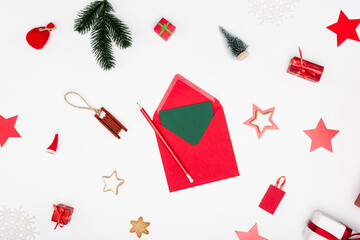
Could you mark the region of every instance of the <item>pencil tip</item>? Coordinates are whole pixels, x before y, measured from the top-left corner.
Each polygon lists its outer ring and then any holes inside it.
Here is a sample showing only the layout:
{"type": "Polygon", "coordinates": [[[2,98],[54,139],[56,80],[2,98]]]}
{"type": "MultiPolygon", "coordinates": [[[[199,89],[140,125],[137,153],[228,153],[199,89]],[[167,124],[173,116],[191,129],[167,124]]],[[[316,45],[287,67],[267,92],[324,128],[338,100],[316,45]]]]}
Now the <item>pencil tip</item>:
{"type": "Polygon", "coordinates": [[[137,104],[140,110],[142,109],[142,107],[138,102],[137,104]]]}

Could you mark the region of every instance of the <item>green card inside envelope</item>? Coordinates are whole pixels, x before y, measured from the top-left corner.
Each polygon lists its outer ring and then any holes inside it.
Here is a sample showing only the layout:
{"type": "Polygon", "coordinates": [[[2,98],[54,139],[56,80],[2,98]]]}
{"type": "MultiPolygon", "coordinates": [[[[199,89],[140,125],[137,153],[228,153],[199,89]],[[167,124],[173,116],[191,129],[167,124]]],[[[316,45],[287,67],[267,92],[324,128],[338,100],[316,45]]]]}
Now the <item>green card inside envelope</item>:
{"type": "Polygon", "coordinates": [[[211,102],[210,101],[201,103],[165,110],[159,112],[161,123],[162,126],[166,128],[192,145],[198,144],[202,136],[205,132],[214,115],[211,102]]]}

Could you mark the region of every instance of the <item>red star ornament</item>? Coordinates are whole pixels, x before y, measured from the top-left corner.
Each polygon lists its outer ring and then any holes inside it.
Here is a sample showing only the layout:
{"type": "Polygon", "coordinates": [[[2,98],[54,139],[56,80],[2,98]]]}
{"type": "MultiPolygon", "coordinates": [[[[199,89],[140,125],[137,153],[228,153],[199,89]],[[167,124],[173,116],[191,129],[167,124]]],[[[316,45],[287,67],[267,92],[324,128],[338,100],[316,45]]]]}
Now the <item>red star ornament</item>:
{"type": "Polygon", "coordinates": [[[338,130],[327,129],[322,118],[321,118],[318,124],[315,129],[308,130],[304,130],[305,134],[311,138],[312,139],[310,151],[311,152],[321,147],[322,147],[331,152],[333,152],[332,148],[331,139],[340,131],[338,130]]]}
{"type": "Polygon", "coordinates": [[[19,138],[21,137],[15,128],[15,124],[18,116],[16,116],[6,119],[0,115],[0,146],[3,147],[7,140],[11,137],[15,138],[19,138]]]}
{"type": "Polygon", "coordinates": [[[346,16],[342,10],[341,9],[339,17],[337,22],[327,27],[328,29],[337,34],[337,46],[339,47],[345,40],[350,39],[357,41],[360,41],[359,37],[356,31],[356,29],[360,23],[360,19],[350,19],[346,16]]]}
{"type": "Polygon", "coordinates": [[[269,240],[259,235],[257,225],[256,223],[248,232],[245,232],[235,231],[240,240],[269,240]]]}
{"type": "Polygon", "coordinates": [[[255,128],[258,138],[260,139],[267,129],[279,129],[278,127],[272,119],[275,109],[275,107],[270,108],[265,110],[260,109],[259,107],[254,104],[253,105],[253,116],[245,122],[243,124],[250,126],[255,128]],[[261,127],[259,123],[257,123],[257,121],[260,117],[261,115],[261,118],[267,118],[267,120],[268,124],[262,124],[262,126],[261,127]]]}

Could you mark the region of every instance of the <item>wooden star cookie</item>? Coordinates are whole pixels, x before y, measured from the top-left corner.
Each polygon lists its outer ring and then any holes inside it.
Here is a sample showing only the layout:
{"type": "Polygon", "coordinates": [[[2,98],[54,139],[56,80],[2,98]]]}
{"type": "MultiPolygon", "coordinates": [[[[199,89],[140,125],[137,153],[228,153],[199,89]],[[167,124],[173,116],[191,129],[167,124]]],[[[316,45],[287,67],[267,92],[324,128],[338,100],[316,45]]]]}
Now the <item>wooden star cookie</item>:
{"type": "Polygon", "coordinates": [[[130,231],[132,233],[136,232],[138,238],[140,238],[142,235],[142,233],[147,234],[149,234],[149,232],[146,228],[151,224],[148,222],[143,222],[143,218],[140,216],[137,222],[134,220],[129,222],[132,224],[132,227],[130,231]]]}

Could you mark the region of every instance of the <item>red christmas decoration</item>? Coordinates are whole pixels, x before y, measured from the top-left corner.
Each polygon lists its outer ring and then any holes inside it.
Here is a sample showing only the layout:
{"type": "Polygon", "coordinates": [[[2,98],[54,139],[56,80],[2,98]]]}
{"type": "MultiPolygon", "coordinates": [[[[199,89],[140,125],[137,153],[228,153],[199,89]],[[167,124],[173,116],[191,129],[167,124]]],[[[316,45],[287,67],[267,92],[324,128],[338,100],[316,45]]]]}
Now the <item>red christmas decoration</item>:
{"type": "Polygon", "coordinates": [[[0,114],[0,148],[1,146],[2,148],[9,138],[18,138],[22,137],[20,135],[15,128],[15,124],[18,116],[14,116],[10,118],[6,119],[2,116],[0,114]]]}
{"type": "Polygon", "coordinates": [[[353,203],[358,207],[360,207],[360,194],[359,194],[355,202],[353,203]]]}
{"type": "Polygon", "coordinates": [[[54,229],[56,229],[58,225],[59,226],[62,228],[70,222],[74,208],[63,204],[54,205],[56,204],[53,205],[54,210],[53,215],[51,221],[55,222],[57,223],[54,229]]]}
{"type": "Polygon", "coordinates": [[[59,132],[55,131],[55,136],[53,141],[51,145],[48,147],[46,151],[51,154],[55,154],[57,152],[58,142],[58,133],[59,132]]]}
{"type": "Polygon", "coordinates": [[[307,136],[311,138],[312,142],[311,143],[310,153],[311,152],[321,147],[331,152],[333,152],[331,139],[332,140],[339,132],[339,130],[328,129],[325,124],[322,118],[321,118],[317,125],[315,129],[305,130],[304,131],[304,132],[307,136]]]}
{"type": "Polygon", "coordinates": [[[162,18],[157,24],[154,29],[155,32],[162,38],[166,41],[167,41],[176,29],[176,27],[167,20],[164,18],[162,18]]]}
{"type": "Polygon", "coordinates": [[[26,36],[26,39],[29,45],[36,49],[42,49],[47,42],[49,38],[50,34],[50,31],[56,29],[54,24],[50,22],[46,27],[41,27],[35,28],[29,31],[26,36]]]}
{"type": "Polygon", "coordinates": [[[257,224],[257,223],[247,232],[235,231],[239,239],[240,240],[269,240],[259,235],[257,224]]]}
{"type": "Polygon", "coordinates": [[[339,17],[337,22],[327,27],[327,29],[328,29],[336,34],[337,34],[337,46],[339,47],[345,40],[349,39],[357,41],[360,41],[359,37],[356,31],[356,29],[360,23],[360,19],[349,19],[341,9],[339,17]]]}
{"type": "Polygon", "coordinates": [[[282,176],[277,181],[276,185],[270,185],[261,202],[259,205],[259,207],[273,215],[285,194],[285,193],[282,189],[286,181],[286,177],[282,176]],[[280,186],[280,182],[283,178],[283,182],[280,186]]]}
{"type": "Polygon", "coordinates": [[[299,47],[300,58],[296,57],[292,58],[288,67],[287,72],[288,73],[299,77],[310,81],[316,83],[320,81],[322,74],[324,70],[324,67],[320,65],[304,60],[302,56],[301,50],[299,47]]]}

